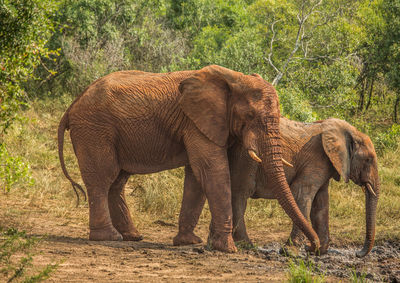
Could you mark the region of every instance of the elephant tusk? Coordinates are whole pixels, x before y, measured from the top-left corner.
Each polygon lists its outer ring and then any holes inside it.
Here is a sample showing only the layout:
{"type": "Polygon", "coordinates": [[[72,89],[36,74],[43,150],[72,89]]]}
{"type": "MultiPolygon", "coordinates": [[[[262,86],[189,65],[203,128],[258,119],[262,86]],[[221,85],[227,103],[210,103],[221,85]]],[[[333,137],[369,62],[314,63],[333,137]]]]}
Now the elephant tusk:
{"type": "Polygon", "coordinates": [[[262,161],[257,155],[254,150],[249,149],[248,152],[248,153],[252,159],[259,163],[263,162],[262,161]]]}
{"type": "Polygon", "coordinates": [[[371,186],[368,182],[366,185],[366,186],[369,192],[375,196],[376,198],[376,195],[371,186]]]}
{"type": "Polygon", "coordinates": [[[284,159],[282,157],[282,163],[290,167],[293,167],[293,165],[284,159]]]}

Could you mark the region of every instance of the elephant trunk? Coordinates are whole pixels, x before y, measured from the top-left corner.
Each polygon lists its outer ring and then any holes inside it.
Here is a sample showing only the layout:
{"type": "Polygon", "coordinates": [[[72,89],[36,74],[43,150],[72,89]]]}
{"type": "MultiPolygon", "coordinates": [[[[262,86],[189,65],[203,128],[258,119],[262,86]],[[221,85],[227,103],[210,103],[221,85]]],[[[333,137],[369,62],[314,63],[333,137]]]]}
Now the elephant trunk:
{"type": "Polygon", "coordinates": [[[269,182],[274,189],[274,192],[279,203],[292,220],[303,232],[307,237],[311,243],[311,247],[312,251],[318,251],[320,244],[318,236],[313,229],[310,224],[305,218],[296,203],[286,180],[282,162],[282,152],[279,129],[279,118],[269,117],[269,121],[268,126],[260,136],[259,144],[260,154],[261,152],[262,165],[269,182]]]}
{"type": "Polygon", "coordinates": [[[371,250],[374,244],[375,234],[376,212],[377,205],[379,193],[379,184],[374,191],[375,195],[369,190],[365,190],[365,195],[366,203],[365,201],[366,215],[366,232],[364,244],[362,250],[356,252],[356,256],[360,258],[366,256],[371,250]]]}

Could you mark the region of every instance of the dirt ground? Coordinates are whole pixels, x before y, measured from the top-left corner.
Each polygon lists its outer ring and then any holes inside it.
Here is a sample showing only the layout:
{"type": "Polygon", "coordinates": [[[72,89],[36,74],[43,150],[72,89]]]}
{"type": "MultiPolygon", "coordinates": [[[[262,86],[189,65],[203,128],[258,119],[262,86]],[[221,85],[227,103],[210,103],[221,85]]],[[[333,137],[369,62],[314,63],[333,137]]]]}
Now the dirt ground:
{"type": "MultiPolygon", "coordinates": [[[[141,230],[145,240],[138,242],[97,242],[89,241],[87,224],[66,219],[39,207],[22,205],[23,208],[13,209],[13,206],[20,206],[15,201],[2,196],[0,200],[0,227],[14,227],[20,230],[24,230],[30,235],[44,237],[37,247],[38,254],[34,257],[34,264],[39,267],[51,263],[60,263],[59,268],[50,276],[49,282],[156,282],[281,282],[287,279],[288,257],[279,254],[280,244],[287,237],[286,233],[267,235],[265,231],[248,231],[258,245],[258,249],[247,250],[241,249],[235,254],[228,254],[207,250],[204,245],[177,247],[172,246],[172,239],[177,231],[176,224],[156,221],[141,230]]],[[[386,242],[375,247],[367,258],[359,259],[355,258],[355,252],[358,247],[332,247],[327,255],[320,257],[310,257],[324,274],[326,280],[332,282],[349,282],[352,269],[371,281],[400,282],[400,242],[386,242]]],[[[199,225],[196,233],[205,240],[207,236],[208,226],[204,223],[199,225]]],[[[306,260],[306,255],[300,252],[300,257],[306,260]]]]}

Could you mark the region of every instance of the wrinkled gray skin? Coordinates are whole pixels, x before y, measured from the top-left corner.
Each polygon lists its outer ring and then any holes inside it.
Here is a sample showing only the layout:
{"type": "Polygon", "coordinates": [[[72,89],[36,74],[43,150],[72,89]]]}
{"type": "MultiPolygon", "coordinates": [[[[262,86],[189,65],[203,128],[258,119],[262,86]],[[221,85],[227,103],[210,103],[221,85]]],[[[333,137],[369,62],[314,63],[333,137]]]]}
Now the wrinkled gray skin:
{"type": "MultiPolygon", "coordinates": [[[[358,131],[344,120],[330,119],[314,123],[301,123],[281,118],[280,126],[283,150],[283,157],[292,164],[293,168],[285,166],[285,172],[288,183],[298,205],[305,217],[312,222],[312,226],[317,233],[321,243],[320,254],[326,253],[329,245],[329,199],[328,190],[329,180],[333,178],[338,181],[342,177],[346,182],[350,179],[355,183],[364,188],[366,199],[366,235],[363,249],[357,253],[358,258],[367,255],[372,248],[374,242],[376,209],[380,189],[377,165],[377,157],[371,141],[368,136],[358,131]],[[374,194],[367,189],[367,183],[371,186],[374,194]]],[[[255,198],[276,199],[273,189],[269,184],[258,163],[251,159],[241,145],[237,144],[230,150],[229,155],[232,185],[233,235],[235,241],[251,242],[247,234],[244,219],[244,214],[248,197],[255,198]]],[[[293,225],[292,231],[287,244],[299,245],[303,239],[303,235],[296,225],[293,225]]]]}

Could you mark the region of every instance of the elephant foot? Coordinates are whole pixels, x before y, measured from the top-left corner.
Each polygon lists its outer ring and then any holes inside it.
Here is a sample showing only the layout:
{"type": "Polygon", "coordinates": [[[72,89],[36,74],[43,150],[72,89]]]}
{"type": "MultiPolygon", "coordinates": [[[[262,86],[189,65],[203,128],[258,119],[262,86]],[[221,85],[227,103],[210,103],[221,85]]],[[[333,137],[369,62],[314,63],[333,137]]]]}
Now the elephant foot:
{"type": "Polygon", "coordinates": [[[188,233],[184,233],[180,232],[173,238],[173,245],[176,246],[187,245],[203,243],[200,237],[196,236],[193,232],[188,233]]]}
{"type": "Polygon", "coordinates": [[[143,236],[139,234],[139,232],[135,231],[137,232],[130,232],[122,233],[123,241],[139,241],[143,240],[143,236]]]}
{"type": "Polygon", "coordinates": [[[233,234],[233,238],[235,242],[236,243],[240,243],[248,245],[253,245],[252,241],[249,238],[247,234],[243,235],[235,233],[233,234]]]}
{"type": "Polygon", "coordinates": [[[237,252],[237,248],[236,247],[231,233],[217,233],[213,232],[215,233],[210,234],[208,240],[208,245],[212,247],[212,249],[220,251],[229,253],[233,253],[237,252]]]}
{"type": "Polygon", "coordinates": [[[319,255],[323,255],[328,253],[329,244],[328,243],[326,244],[321,244],[321,246],[319,250],[319,255]]]}
{"type": "Polygon", "coordinates": [[[96,241],[121,241],[123,240],[123,236],[112,226],[111,227],[107,226],[108,227],[97,229],[95,229],[91,228],[90,231],[89,236],[89,240],[96,241]]]}
{"type": "Polygon", "coordinates": [[[234,233],[233,236],[234,241],[236,246],[241,249],[244,249],[249,250],[254,248],[255,247],[254,245],[247,235],[239,235],[236,233],[234,233]]]}
{"type": "Polygon", "coordinates": [[[308,244],[305,248],[306,252],[307,252],[314,255],[321,255],[321,247],[319,243],[319,242],[317,243],[311,243],[311,244],[309,247],[308,244]]]}

